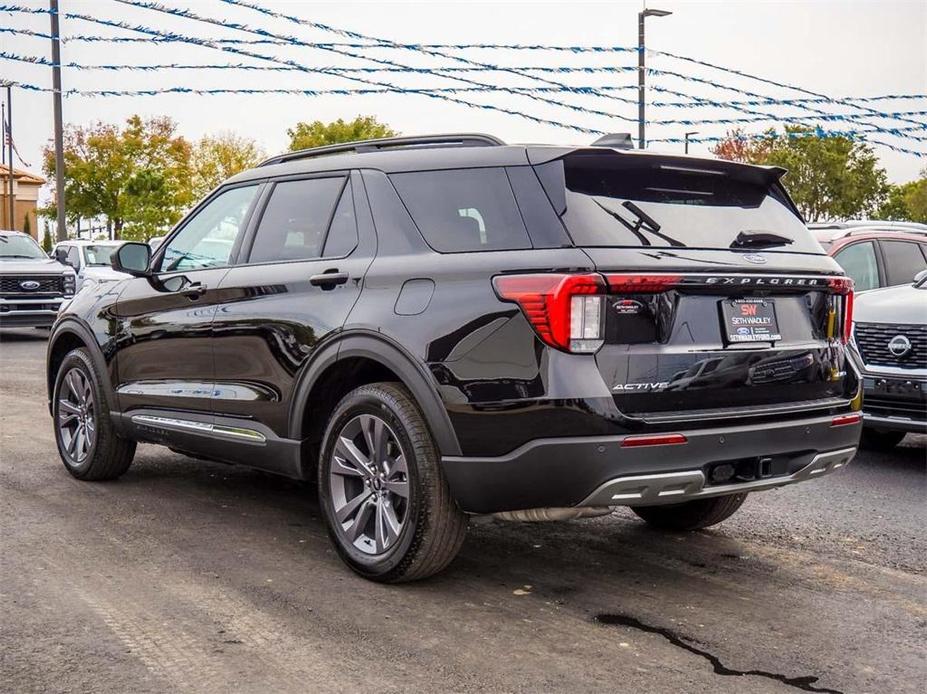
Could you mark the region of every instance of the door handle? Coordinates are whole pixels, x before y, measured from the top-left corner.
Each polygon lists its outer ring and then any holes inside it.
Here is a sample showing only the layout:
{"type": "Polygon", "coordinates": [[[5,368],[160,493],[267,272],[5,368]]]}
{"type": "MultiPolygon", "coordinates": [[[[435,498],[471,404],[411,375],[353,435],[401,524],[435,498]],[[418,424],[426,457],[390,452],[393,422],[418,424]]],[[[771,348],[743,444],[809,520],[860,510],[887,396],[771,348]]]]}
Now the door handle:
{"type": "Polygon", "coordinates": [[[207,291],[207,286],[200,282],[196,282],[186,285],[181,291],[181,293],[188,298],[192,299],[196,299],[202,296],[207,291]]]}
{"type": "Polygon", "coordinates": [[[323,273],[310,276],[309,281],[311,286],[318,286],[323,289],[333,289],[336,285],[345,284],[349,278],[348,273],[339,271],[336,269],[330,269],[323,273]]]}

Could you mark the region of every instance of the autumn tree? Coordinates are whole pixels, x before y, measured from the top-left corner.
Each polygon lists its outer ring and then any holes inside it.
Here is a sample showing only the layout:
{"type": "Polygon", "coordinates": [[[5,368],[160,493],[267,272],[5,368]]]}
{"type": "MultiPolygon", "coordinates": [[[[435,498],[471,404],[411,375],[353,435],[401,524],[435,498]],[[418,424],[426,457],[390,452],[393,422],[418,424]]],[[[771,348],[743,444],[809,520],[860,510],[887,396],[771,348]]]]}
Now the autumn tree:
{"type": "MultiPolygon", "coordinates": [[[[175,223],[192,200],[191,189],[191,146],[184,138],[176,134],[176,124],[168,117],[144,119],[137,115],[129,117],[123,127],[99,122],[86,127],[67,126],[64,135],[66,217],[70,220],[102,218],[113,238],[143,239],[161,232],[175,223]]],[[[55,157],[53,147],[47,146],[44,151],[44,170],[50,179],[55,175],[55,157]]],[[[45,215],[54,216],[55,211],[53,206],[42,211],[45,215]]]]}
{"type": "Polygon", "coordinates": [[[231,132],[224,132],[213,136],[205,136],[193,147],[191,164],[192,174],[192,194],[194,199],[199,199],[228,178],[242,171],[256,166],[266,155],[253,139],[243,137],[231,132]]]}
{"type": "Polygon", "coordinates": [[[719,157],[758,164],[781,166],[789,171],[783,181],[799,209],[808,222],[866,217],[874,213],[882,203],[889,189],[885,170],[878,165],[878,160],[872,148],[862,140],[825,134],[804,126],[786,126],[784,133],[769,131],[756,138],[745,138],[742,132],[735,131],[713,148],[713,152],[719,157]]]}
{"type": "Polygon", "coordinates": [[[359,116],[353,120],[347,122],[341,119],[327,123],[318,120],[310,123],[304,122],[298,122],[294,127],[287,130],[290,140],[289,147],[290,151],[346,142],[395,136],[399,134],[387,125],[379,122],[372,116],[359,116]]]}

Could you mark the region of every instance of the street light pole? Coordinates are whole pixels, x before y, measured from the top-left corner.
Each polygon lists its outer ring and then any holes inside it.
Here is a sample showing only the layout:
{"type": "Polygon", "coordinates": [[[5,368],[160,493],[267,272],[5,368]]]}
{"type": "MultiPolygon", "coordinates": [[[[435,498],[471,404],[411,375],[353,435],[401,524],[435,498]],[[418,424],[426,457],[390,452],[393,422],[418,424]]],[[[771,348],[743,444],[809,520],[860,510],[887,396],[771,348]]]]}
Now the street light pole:
{"type": "Polygon", "coordinates": [[[685,147],[684,151],[687,155],[689,151],[689,140],[690,136],[698,134],[698,131],[691,131],[684,134],[685,143],[685,147]]]}
{"type": "Polygon", "coordinates": [[[653,9],[645,9],[638,14],[639,41],[638,46],[638,77],[639,97],[638,101],[639,111],[638,123],[639,127],[638,142],[640,149],[645,149],[646,145],[645,128],[645,76],[646,72],[645,61],[645,19],[650,16],[661,17],[670,15],[672,12],[663,10],[653,9]]]}
{"type": "Polygon", "coordinates": [[[67,240],[65,209],[63,132],[61,75],[60,38],[58,6],[58,0],[50,0],[51,43],[53,90],[54,122],[54,136],[56,164],[55,168],[57,221],[56,238],[58,242],[67,240]]]}

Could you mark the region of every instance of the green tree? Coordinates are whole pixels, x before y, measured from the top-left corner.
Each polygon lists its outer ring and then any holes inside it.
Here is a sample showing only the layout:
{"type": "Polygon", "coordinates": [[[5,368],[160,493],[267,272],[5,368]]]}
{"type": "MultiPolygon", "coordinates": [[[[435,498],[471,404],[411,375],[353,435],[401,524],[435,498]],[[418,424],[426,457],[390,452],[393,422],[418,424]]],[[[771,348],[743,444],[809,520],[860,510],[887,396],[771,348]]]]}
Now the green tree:
{"type": "Polygon", "coordinates": [[[265,157],[265,153],[254,140],[242,137],[230,132],[224,132],[214,136],[205,136],[193,147],[191,164],[192,172],[192,194],[194,199],[199,199],[228,178],[246,169],[254,167],[265,157]]]}
{"type": "Polygon", "coordinates": [[[800,211],[808,222],[871,216],[880,207],[889,191],[885,170],[878,165],[878,160],[872,148],[864,142],[846,137],[819,134],[815,129],[802,126],[787,126],[784,133],[769,131],[760,136],[750,147],[738,148],[730,141],[743,139],[741,133],[732,133],[712,150],[717,156],[760,164],[780,166],[788,170],[784,182],[800,211]]]}
{"type": "Polygon", "coordinates": [[[48,222],[46,221],[44,225],[44,232],[42,240],[42,249],[48,254],[50,254],[53,248],[52,237],[48,222]]]}
{"type": "MultiPolygon", "coordinates": [[[[65,184],[66,214],[69,220],[103,218],[115,238],[143,239],[169,227],[179,219],[183,211],[191,203],[190,172],[191,145],[176,133],[176,124],[168,117],[144,119],[136,115],[130,117],[123,128],[110,124],[97,123],[87,127],[68,126],[65,131],[65,184]]],[[[44,171],[51,178],[55,173],[54,149],[49,145],[44,152],[44,171]]],[[[45,215],[54,216],[55,210],[53,206],[42,211],[45,215]]]]}
{"type": "Polygon", "coordinates": [[[289,149],[291,151],[351,141],[391,137],[399,134],[387,125],[379,122],[372,116],[358,116],[354,120],[347,122],[341,119],[328,123],[320,121],[306,122],[298,122],[294,127],[286,130],[290,138],[289,149]]]}
{"type": "Polygon", "coordinates": [[[923,169],[920,179],[899,185],[891,185],[886,200],[877,211],[877,216],[882,219],[927,223],[927,169],[923,169]]]}

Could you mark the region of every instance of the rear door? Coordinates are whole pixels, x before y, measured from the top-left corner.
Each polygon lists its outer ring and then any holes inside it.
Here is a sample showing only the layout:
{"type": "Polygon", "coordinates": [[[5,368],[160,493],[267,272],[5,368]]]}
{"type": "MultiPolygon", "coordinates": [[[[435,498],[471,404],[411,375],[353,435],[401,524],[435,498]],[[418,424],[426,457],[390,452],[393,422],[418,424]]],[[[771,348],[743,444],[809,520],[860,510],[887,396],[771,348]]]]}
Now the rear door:
{"type": "Polygon", "coordinates": [[[341,329],[362,288],[364,275],[375,253],[376,241],[360,178],[345,172],[271,182],[264,198],[263,209],[244,255],[245,261],[229,271],[219,286],[220,303],[214,322],[216,382],[213,406],[218,416],[250,419],[263,434],[287,437],[289,409],[300,370],[322,341],[341,329]]]}
{"type": "Polygon", "coordinates": [[[562,219],[576,244],[585,250],[608,282],[609,295],[605,305],[605,344],[595,357],[622,413],[655,422],[699,418],[714,419],[723,411],[739,416],[747,412],[824,407],[846,400],[854,386],[848,382],[843,343],[848,301],[840,271],[807,230],[778,181],[781,172],[721,162],[685,160],[669,157],[593,153],[566,156],[562,173],[566,194],[562,219]]]}
{"type": "Polygon", "coordinates": [[[914,276],[927,268],[927,256],[925,256],[925,245],[914,241],[904,240],[891,240],[883,238],[878,242],[881,248],[886,279],[884,286],[892,286],[913,283],[914,276]]]}

